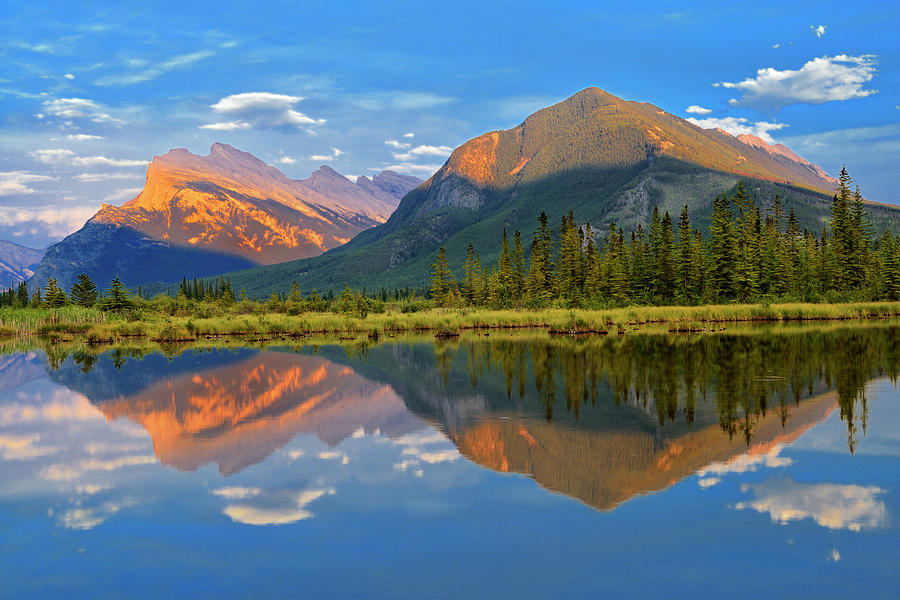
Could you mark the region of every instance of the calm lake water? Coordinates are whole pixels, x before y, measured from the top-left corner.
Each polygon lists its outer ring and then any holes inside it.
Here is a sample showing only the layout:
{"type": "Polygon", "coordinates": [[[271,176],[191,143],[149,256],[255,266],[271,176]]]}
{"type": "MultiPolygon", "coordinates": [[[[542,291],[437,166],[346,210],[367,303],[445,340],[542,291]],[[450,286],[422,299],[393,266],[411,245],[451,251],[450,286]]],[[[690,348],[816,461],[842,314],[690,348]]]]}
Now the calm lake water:
{"type": "Polygon", "coordinates": [[[706,335],[629,334],[621,337],[576,339],[537,333],[465,335],[460,339],[400,338],[379,342],[237,348],[102,349],[53,346],[0,353],[0,598],[188,598],[343,597],[435,598],[900,597],[900,395],[895,384],[900,368],[900,325],[882,324],[738,328],[706,335]]]}

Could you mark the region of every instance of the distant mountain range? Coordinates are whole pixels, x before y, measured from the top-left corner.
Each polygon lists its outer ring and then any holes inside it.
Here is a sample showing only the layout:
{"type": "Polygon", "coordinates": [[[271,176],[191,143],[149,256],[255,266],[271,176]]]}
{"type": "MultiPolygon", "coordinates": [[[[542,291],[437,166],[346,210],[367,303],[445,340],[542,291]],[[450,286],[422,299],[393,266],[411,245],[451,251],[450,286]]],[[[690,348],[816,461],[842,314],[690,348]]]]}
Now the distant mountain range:
{"type": "MultiPolygon", "coordinates": [[[[287,288],[296,279],[304,291],[338,289],[346,285],[369,288],[427,285],[431,264],[439,246],[445,246],[451,265],[460,266],[467,246],[472,242],[485,264],[497,260],[501,230],[521,230],[528,244],[539,212],[546,211],[554,228],[571,208],[580,223],[590,222],[600,236],[612,221],[628,230],[648,221],[654,205],[676,216],[687,203],[694,226],[705,229],[715,195],[730,192],[741,179],[764,207],[779,193],[788,209],[794,208],[802,226],[819,232],[829,217],[835,180],[782,145],[770,145],[754,135],[733,136],[721,130],[706,130],[650,104],[623,100],[596,88],[588,88],[564,101],[533,114],[512,130],[490,132],[462,144],[429,180],[405,196],[388,222],[363,232],[347,244],[312,259],[289,262],[232,274],[235,286],[260,295],[287,288]]],[[[900,231],[900,208],[869,203],[868,210],[876,230],[900,231]]]]}
{"type": "Polygon", "coordinates": [[[28,248],[6,240],[0,240],[0,289],[6,289],[30,278],[33,274],[44,253],[42,250],[28,248]]]}
{"type": "Polygon", "coordinates": [[[154,158],[148,168],[145,187],[140,194],[120,207],[105,205],[81,229],[50,248],[35,270],[34,281],[40,285],[51,275],[66,287],[83,271],[105,286],[116,275],[130,286],[151,282],[179,280],[183,277],[215,275],[226,271],[314,256],[345,243],[361,231],[386,221],[404,195],[422,181],[387,170],[371,178],[360,176],[355,183],[325,165],[305,180],[292,180],[254,156],[224,144],[215,143],[205,158],[179,148],[154,158]]]}

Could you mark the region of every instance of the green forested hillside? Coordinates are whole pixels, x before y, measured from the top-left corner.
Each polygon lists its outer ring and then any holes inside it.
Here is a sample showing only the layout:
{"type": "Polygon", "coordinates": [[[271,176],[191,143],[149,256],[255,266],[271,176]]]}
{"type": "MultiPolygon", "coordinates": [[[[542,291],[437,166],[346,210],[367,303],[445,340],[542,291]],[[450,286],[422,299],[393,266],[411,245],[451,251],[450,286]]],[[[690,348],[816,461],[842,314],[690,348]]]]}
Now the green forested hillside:
{"type": "MultiPolygon", "coordinates": [[[[361,233],[348,244],[316,257],[231,274],[236,289],[245,288],[249,294],[268,295],[274,290],[287,291],[295,280],[304,292],[338,290],[345,286],[372,289],[427,286],[430,266],[438,247],[445,246],[451,267],[460,268],[469,243],[482,250],[482,261],[493,264],[497,257],[499,232],[520,230],[527,240],[535,229],[534,216],[543,211],[554,224],[572,209],[582,224],[590,223],[594,231],[604,231],[612,221],[628,230],[648,221],[654,207],[677,215],[686,204],[693,223],[705,231],[715,196],[729,194],[741,180],[764,211],[778,194],[787,210],[793,209],[802,228],[820,232],[829,214],[835,181],[825,177],[815,165],[785,158],[717,131],[703,130],[650,104],[624,101],[593,87],[533,115],[516,128],[485,134],[460,146],[432,178],[406,196],[387,223],[361,233]]],[[[874,230],[900,232],[900,209],[870,204],[868,210],[874,230]]]]}

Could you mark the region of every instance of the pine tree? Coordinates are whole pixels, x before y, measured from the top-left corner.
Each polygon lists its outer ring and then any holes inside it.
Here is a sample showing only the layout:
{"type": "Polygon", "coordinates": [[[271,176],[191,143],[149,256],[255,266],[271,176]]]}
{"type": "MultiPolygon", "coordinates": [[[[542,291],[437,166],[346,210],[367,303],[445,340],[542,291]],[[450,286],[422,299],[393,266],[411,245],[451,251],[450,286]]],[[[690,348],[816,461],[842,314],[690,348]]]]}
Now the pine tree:
{"type": "Polygon", "coordinates": [[[70,290],[70,295],[73,303],[80,306],[87,307],[92,307],[97,301],[97,289],[95,284],[89,276],[84,272],[77,276],[76,281],[72,286],[70,290]]]}
{"type": "Polygon", "coordinates": [[[111,282],[111,286],[106,292],[100,302],[100,308],[107,311],[122,311],[131,308],[133,304],[128,294],[119,278],[115,277],[111,282]]]}
{"type": "Polygon", "coordinates": [[[513,296],[516,304],[521,304],[523,295],[525,290],[526,270],[523,245],[520,231],[516,230],[514,234],[512,257],[512,265],[513,277],[512,281],[513,289],[513,296]]]}
{"type": "Polygon", "coordinates": [[[48,277],[47,286],[45,293],[44,300],[45,304],[50,308],[59,308],[64,306],[67,304],[68,300],[64,291],[58,284],[56,279],[52,277],[48,277]]]}
{"type": "Polygon", "coordinates": [[[435,263],[432,264],[432,284],[431,288],[432,298],[435,304],[440,307],[448,306],[453,296],[453,287],[455,283],[452,272],[447,261],[445,248],[441,247],[438,252],[435,263]]]}
{"type": "Polygon", "coordinates": [[[687,204],[684,205],[679,219],[677,276],[678,282],[678,298],[685,303],[693,303],[697,301],[694,285],[696,281],[693,276],[695,261],[693,256],[694,250],[694,244],[687,204]]]}
{"type": "Polygon", "coordinates": [[[561,225],[560,238],[559,266],[558,283],[560,295],[568,306],[577,306],[581,300],[581,267],[582,261],[580,241],[573,214],[570,209],[567,216],[563,217],[561,225]]]}
{"type": "Polygon", "coordinates": [[[528,302],[545,307],[553,297],[554,287],[554,275],[555,267],[553,259],[553,235],[548,223],[548,216],[542,211],[538,219],[539,223],[538,229],[535,233],[531,246],[531,257],[527,285],[528,302]]]}
{"type": "Polygon", "coordinates": [[[511,300],[513,293],[513,270],[512,259],[506,229],[504,228],[501,240],[501,253],[498,261],[497,272],[498,279],[497,286],[497,302],[499,306],[508,306],[511,300]]]}
{"type": "Polygon", "coordinates": [[[16,293],[16,305],[21,308],[27,307],[29,303],[29,298],[27,286],[24,281],[19,283],[16,293]]]}

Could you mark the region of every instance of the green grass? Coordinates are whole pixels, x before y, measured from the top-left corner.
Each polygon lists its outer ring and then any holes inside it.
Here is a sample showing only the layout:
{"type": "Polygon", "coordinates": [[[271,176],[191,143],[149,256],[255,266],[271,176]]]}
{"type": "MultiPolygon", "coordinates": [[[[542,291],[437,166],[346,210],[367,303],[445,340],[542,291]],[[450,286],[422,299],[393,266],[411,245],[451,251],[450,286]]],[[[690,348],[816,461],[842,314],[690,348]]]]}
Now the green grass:
{"type": "Polygon", "coordinates": [[[150,312],[128,319],[94,310],[69,307],[62,309],[0,309],[0,335],[41,336],[57,339],[84,339],[90,343],[105,343],[137,338],[160,342],[178,342],[234,336],[265,339],[316,335],[366,335],[372,338],[387,334],[419,331],[451,336],[462,330],[532,328],[569,333],[618,333],[660,324],[675,332],[712,330],[709,324],[718,323],[868,319],[900,316],[900,302],[868,302],[839,304],[793,304],[632,307],[602,310],[567,309],[515,310],[430,309],[409,313],[393,310],[364,317],[332,313],[304,313],[294,316],[281,313],[246,314],[222,314],[211,316],[172,316],[150,312]]]}

